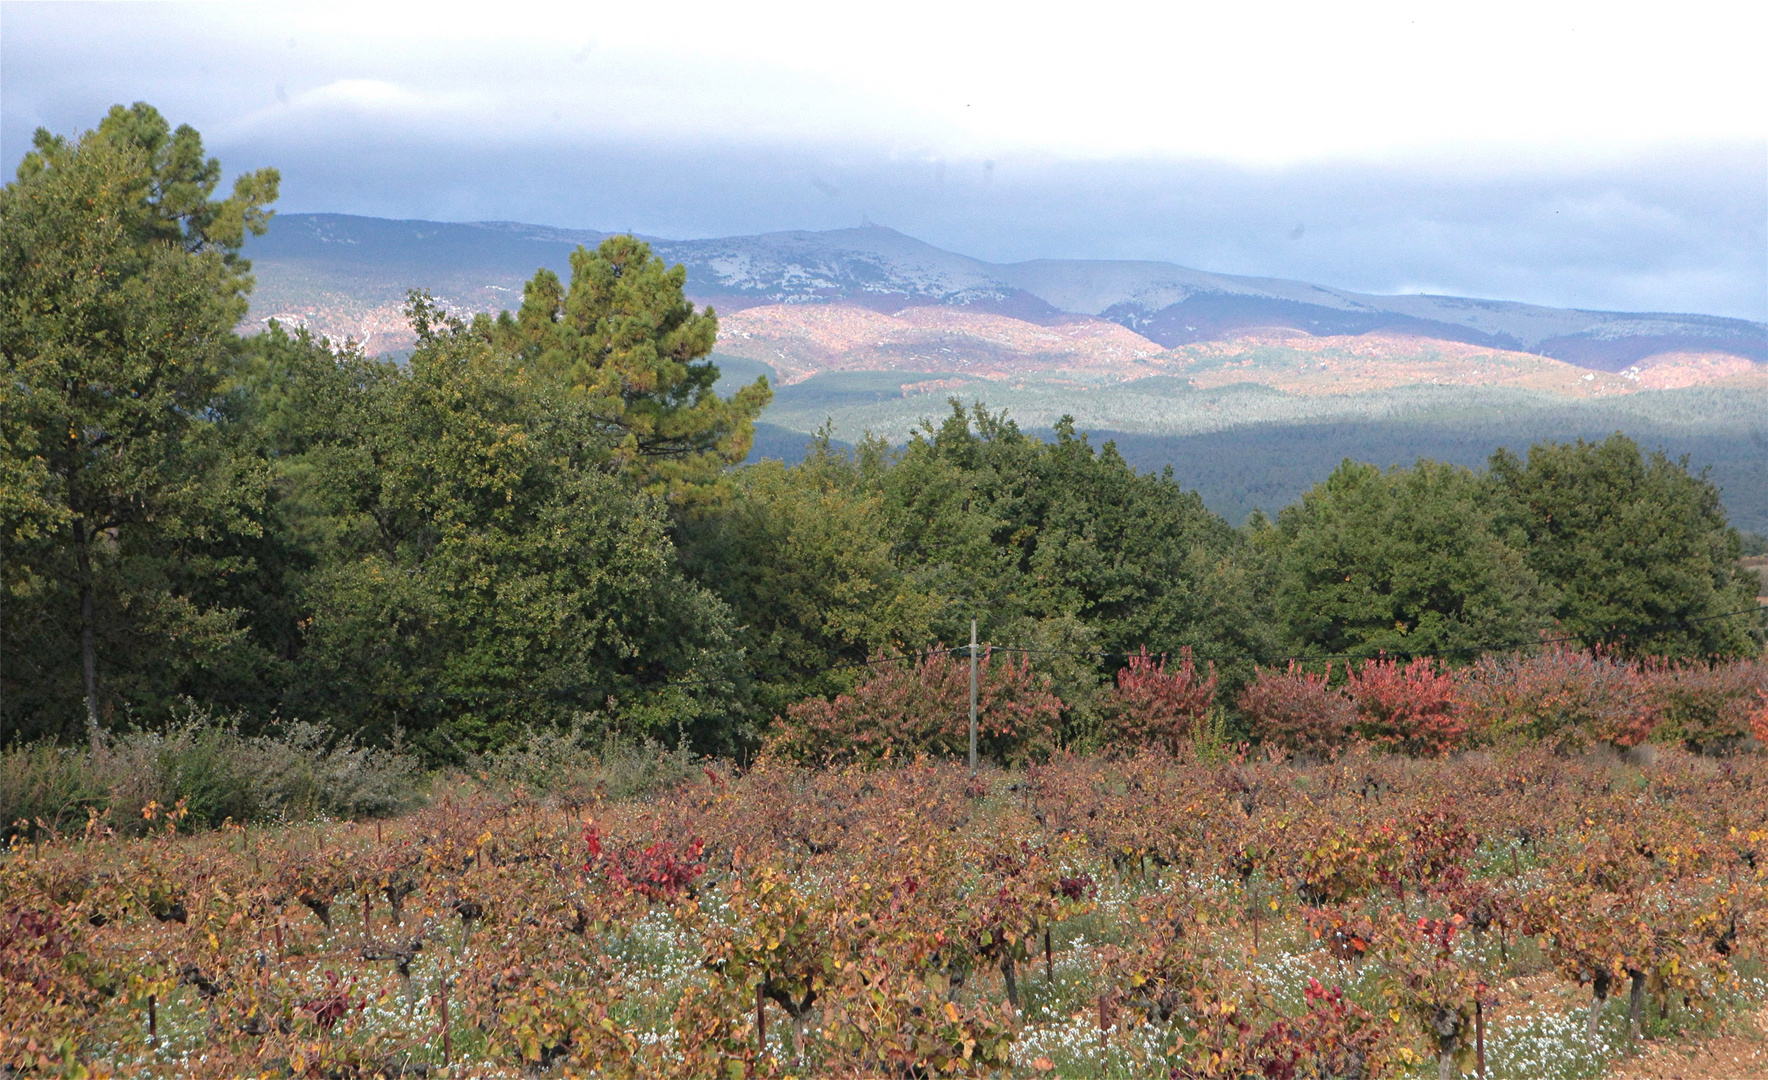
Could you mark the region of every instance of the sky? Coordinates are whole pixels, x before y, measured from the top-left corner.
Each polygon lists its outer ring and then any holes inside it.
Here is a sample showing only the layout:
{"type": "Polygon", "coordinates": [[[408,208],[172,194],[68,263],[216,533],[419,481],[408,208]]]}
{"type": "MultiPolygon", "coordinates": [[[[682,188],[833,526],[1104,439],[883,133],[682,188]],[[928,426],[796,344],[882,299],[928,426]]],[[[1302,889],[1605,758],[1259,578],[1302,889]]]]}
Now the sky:
{"type": "Polygon", "coordinates": [[[0,150],[10,171],[39,125],[67,135],[92,126],[111,103],[145,100],[198,129],[229,172],[274,164],[284,176],[280,209],[446,220],[510,220],[683,238],[880,223],[962,253],[1001,262],[1043,257],[1159,259],[1220,272],[1296,278],[1371,292],[1439,292],[1589,308],[1699,312],[1768,320],[1768,69],[1759,59],[1768,5],[1561,3],[1317,4],[1128,3],[650,4],[46,4],[0,1],[0,150]]]}

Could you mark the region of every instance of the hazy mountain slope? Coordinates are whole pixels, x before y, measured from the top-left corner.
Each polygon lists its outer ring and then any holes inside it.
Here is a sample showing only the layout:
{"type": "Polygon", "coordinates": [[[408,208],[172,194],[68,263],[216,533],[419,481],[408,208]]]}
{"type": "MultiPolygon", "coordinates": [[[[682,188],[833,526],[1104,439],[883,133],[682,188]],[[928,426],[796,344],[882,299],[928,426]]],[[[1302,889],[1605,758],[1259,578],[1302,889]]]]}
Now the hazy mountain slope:
{"type": "MultiPolygon", "coordinates": [[[[992,313],[1047,327],[1087,315],[1116,323],[1163,347],[1229,339],[1256,328],[1287,327],[1318,335],[1355,335],[1378,331],[1547,355],[1589,368],[1618,371],[1663,352],[1724,353],[1768,363],[1768,326],[1743,320],[1694,315],[1587,312],[1496,301],[1430,296],[1370,296],[1303,282],[1215,274],[1157,262],[1049,260],[999,266],[940,249],[886,228],[866,228],[654,243],[661,256],[687,266],[690,295],[729,311],[764,305],[849,304],[890,314],[910,307],[940,306],[992,313]]],[[[332,336],[379,334],[382,347],[397,348],[397,310],[407,288],[422,286],[461,310],[492,310],[519,304],[520,286],[540,265],[565,273],[574,245],[599,241],[601,233],[505,223],[457,224],[289,213],[276,218],[268,235],[247,245],[260,279],[253,316],[299,319],[332,336]]]]}

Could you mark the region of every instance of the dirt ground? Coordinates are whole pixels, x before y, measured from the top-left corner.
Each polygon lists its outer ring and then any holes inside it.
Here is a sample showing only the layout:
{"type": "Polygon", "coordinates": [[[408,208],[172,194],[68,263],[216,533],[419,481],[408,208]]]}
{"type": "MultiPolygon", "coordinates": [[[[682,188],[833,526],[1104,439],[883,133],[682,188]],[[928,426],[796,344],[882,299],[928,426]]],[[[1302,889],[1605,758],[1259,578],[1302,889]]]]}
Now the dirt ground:
{"type": "Polygon", "coordinates": [[[1719,1037],[1696,1043],[1653,1043],[1641,1055],[1621,1061],[1609,1075],[1612,1080],[1768,1080],[1768,1007],[1749,1016],[1735,1018],[1719,1037]]]}

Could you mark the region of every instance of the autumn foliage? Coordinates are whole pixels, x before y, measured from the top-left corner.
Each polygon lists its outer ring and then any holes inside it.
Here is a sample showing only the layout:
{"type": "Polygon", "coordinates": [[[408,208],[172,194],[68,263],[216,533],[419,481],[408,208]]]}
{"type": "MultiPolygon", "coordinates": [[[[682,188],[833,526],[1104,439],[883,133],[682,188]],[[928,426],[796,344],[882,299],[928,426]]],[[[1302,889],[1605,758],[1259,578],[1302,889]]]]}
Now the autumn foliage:
{"type": "MultiPolygon", "coordinates": [[[[812,698],[790,706],[770,747],[775,751],[805,762],[878,761],[924,754],[957,758],[968,753],[969,657],[958,650],[936,649],[907,662],[878,658],[856,688],[831,700],[812,698]]],[[[1057,749],[1063,704],[1050,689],[1047,677],[1033,671],[1029,659],[987,650],[978,661],[978,749],[984,759],[1000,763],[1019,763],[1044,757],[1057,749]]]]}
{"type": "Polygon", "coordinates": [[[1456,759],[1414,758],[1351,744],[1331,763],[1291,764],[1242,758],[1211,766],[1153,749],[1118,757],[1063,755],[1013,773],[918,761],[860,769],[804,769],[775,759],[740,773],[710,769],[636,800],[536,800],[525,793],[447,789],[432,806],[388,824],[180,835],[160,816],[147,838],[122,837],[97,819],[84,834],[18,843],[0,865],[0,1065],[17,1073],[351,1076],[449,1072],[473,1076],[592,1075],[612,1078],[1091,1074],[1288,1078],[1408,1076],[1435,1059],[1437,1075],[1469,1074],[1520,978],[1563,982],[1590,1025],[1646,1024],[1707,1023],[1739,986],[1735,965],[1768,944],[1768,807],[1752,795],[1768,782],[1765,758],[1740,755],[1721,770],[1674,746],[1646,766],[1561,756],[1539,747],[1456,759]]]}
{"type": "Polygon", "coordinates": [[[1285,671],[1260,668],[1238,701],[1256,739],[1295,753],[1327,754],[1346,744],[1357,714],[1354,704],[1342,690],[1332,685],[1330,663],[1323,672],[1308,672],[1293,660],[1285,671]]]}
{"type": "Polygon", "coordinates": [[[1158,747],[1175,754],[1214,705],[1217,678],[1213,663],[1207,666],[1207,675],[1197,671],[1189,647],[1181,649],[1178,664],[1169,666],[1168,656],[1152,657],[1145,648],[1127,658],[1127,665],[1120,670],[1106,705],[1100,740],[1107,749],[1130,752],[1143,747],[1158,747]]]}
{"type": "Polygon", "coordinates": [[[1419,755],[1435,755],[1461,746],[1467,733],[1454,673],[1433,660],[1419,657],[1403,665],[1394,659],[1381,658],[1363,663],[1351,673],[1345,686],[1358,714],[1353,727],[1356,736],[1378,747],[1419,755]]]}

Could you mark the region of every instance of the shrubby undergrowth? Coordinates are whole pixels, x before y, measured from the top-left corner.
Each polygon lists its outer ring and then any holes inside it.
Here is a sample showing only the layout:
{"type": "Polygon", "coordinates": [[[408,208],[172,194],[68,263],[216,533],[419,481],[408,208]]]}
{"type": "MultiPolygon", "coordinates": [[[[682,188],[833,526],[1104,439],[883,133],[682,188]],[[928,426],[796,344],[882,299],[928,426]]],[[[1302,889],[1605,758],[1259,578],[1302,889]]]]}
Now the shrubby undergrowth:
{"type": "Polygon", "coordinates": [[[308,723],[290,723],[275,735],[242,735],[235,726],[195,711],[164,730],[127,732],[113,737],[98,751],[39,744],[0,753],[0,820],[11,830],[63,830],[83,826],[90,815],[102,815],[115,827],[138,832],[162,810],[180,815],[186,827],[212,827],[227,822],[298,821],[320,817],[353,818],[390,815],[414,805],[419,794],[420,769],[416,757],[406,752],[335,741],[324,728],[308,723]]]}
{"type": "MultiPolygon", "coordinates": [[[[1458,669],[1425,657],[1403,661],[1383,657],[1341,666],[1259,668],[1234,700],[1244,724],[1240,741],[1274,751],[1328,758],[1354,743],[1411,756],[1435,756],[1482,747],[1543,745],[1562,754],[1602,746],[1625,750],[1649,741],[1713,754],[1768,743],[1768,661],[1702,663],[1631,660],[1551,644],[1538,653],[1488,657],[1458,669]]],[[[1150,748],[1178,754],[1211,724],[1224,727],[1215,671],[1201,675],[1186,650],[1177,664],[1142,653],[1130,656],[1114,682],[1088,698],[1087,706],[1103,719],[1097,728],[1058,742],[1067,705],[1026,662],[983,660],[979,685],[979,750],[984,759],[1004,764],[1047,759],[1056,748],[1124,754],[1150,748]]],[[[768,750],[806,763],[962,756],[967,746],[967,660],[941,650],[911,661],[876,665],[850,693],[797,703],[780,722],[768,750]]]]}
{"type": "Polygon", "coordinates": [[[598,1076],[614,1078],[969,1076],[1400,1079],[1469,1074],[1592,1077],[1647,1036],[1698,1035],[1768,993],[1759,956],[1768,942],[1768,808],[1758,798],[1768,760],[1752,754],[1721,763],[1671,747],[1649,763],[1537,747],[1423,760],[1355,746],[1334,762],[1067,754],[1012,772],[919,761],[873,768],[807,769],[777,760],[681,775],[632,799],[536,800],[523,786],[535,773],[515,755],[483,764],[513,786],[446,787],[423,809],[390,822],[184,834],[159,816],[141,838],[92,827],[13,846],[0,861],[0,1070],[158,1076],[598,1076]]]}

